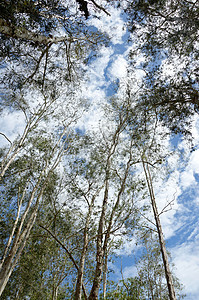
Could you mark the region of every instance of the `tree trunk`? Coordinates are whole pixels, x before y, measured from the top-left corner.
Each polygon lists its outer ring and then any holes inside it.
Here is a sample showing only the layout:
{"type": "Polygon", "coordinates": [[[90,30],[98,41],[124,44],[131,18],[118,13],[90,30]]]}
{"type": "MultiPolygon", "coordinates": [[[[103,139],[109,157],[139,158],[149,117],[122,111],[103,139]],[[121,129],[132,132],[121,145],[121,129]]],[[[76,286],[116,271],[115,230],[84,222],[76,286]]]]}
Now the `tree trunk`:
{"type": "Polygon", "coordinates": [[[90,294],[88,299],[91,300],[97,300],[100,286],[103,269],[104,256],[105,252],[104,250],[106,247],[108,239],[108,235],[110,232],[106,234],[106,236],[103,244],[104,227],[108,202],[109,184],[110,175],[111,161],[112,157],[114,154],[119,141],[119,138],[120,134],[124,128],[124,125],[126,121],[126,118],[122,119],[122,117],[118,126],[113,136],[112,143],[109,149],[109,151],[106,162],[106,166],[105,170],[106,170],[105,176],[106,176],[104,181],[105,183],[105,188],[103,201],[102,205],[102,209],[99,222],[97,236],[97,246],[96,261],[96,265],[93,283],[90,294]]]}
{"type": "Polygon", "coordinates": [[[70,39],[66,36],[60,37],[48,37],[44,35],[37,33],[32,32],[21,26],[21,27],[10,24],[4,20],[2,19],[0,19],[0,33],[13,38],[26,40],[28,41],[32,41],[37,43],[46,45],[50,43],[58,43],[60,42],[69,40],[70,39]]]}
{"type": "Polygon", "coordinates": [[[77,300],[81,300],[82,289],[83,281],[83,276],[85,261],[88,245],[88,228],[91,215],[92,208],[90,207],[89,206],[89,211],[87,215],[86,222],[84,230],[84,243],[81,255],[79,269],[78,267],[78,272],[76,286],[75,294],[74,299],[77,300]]]}
{"type": "Polygon", "coordinates": [[[97,242],[96,265],[95,273],[93,283],[90,294],[88,299],[91,300],[97,300],[101,281],[101,278],[103,266],[103,259],[104,255],[103,246],[103,234],[105,218],[106,211],[107,207],[108,195],[108,179],[107,177],[106,182],[104,197],[103,203],[102,210],[99,223],[97,238],[97,242]]]}
{"type": "Polygon", "coordinates": [[[169,265],[168,256],[166,250],[166,248],[160,220],[156,203],[153,187],[152,182],[152,180],[148,164],[147,164],[143,162],[143,166],[147,183],[149,192],[150,194],[151,203],[153,210],[155,220],[158,233],[159,241],[162,255],[165,272],[166,279],[169,293],[169,299],[172,300],[176,300],[175,292],[174,287],[173,280],[169,265]]]}
{"type": "Polygon", "coordinates": [[[38,207],[37,208],[31,216],[26,227],[20,237],[17,241],[15,240],[11,249],[8,255],[4,261],[1,267],[0,272],[0,296],[1,296],[12,273],[24,248],[28,238],[31,230],[36,218],[38,207]]]}
{"type": "Polygon", "coordinates": [[[57,300],[58,294],[58,286],[54,285],[56,286],[53,286],[52,300],[57,300]]]}
{"type": "Polygon", "coordinates": [[[84,242],[80,260],[80,264],[78,270],[77,280],[75,294],[74,299],[77,300],[81,300],[82,289],[83,285],[83,276],[85,261],[88,245],[89,240],[88,235],[89,224],[91,217],[92,212],[96,196],[98,195],[101,189],[100,187],[99,189],[93,196],[90,204],[89,205],[89,209],[87,214],[85,226],[84,231],[84,242]]]}
{"type": "Polygon", "coordinates": [[[106,295],[107,279],[108,263],[108,253],[105,254],[104,263],[103,278],[103,298],[104,300],[106,299],[106,295]]]}
{"type": "MultiPolygon", "coordinates": [[[[35,222],[39,206],[39,204],[45,188],[45,183],[38,196],[36,201],[35,206],[25,226],[25,228],[22,228],[25,220],[25,218],[27,218],[30,205],[30,203],[29,202],[25,211],[18,229],[16,234],[13,240],[13,243],[10,249],[10,250],[7,248],[0,266],[0,296],[1,296],[12,273],[24,248],[30,234],[30,232],[35,222]]],[[[35,195],[35,189],[34,187],[31,197],[30,201],[32,204],[33,195],[35,195]]],[[[38,185],[36,184],[35,188],[38,185]]]]}

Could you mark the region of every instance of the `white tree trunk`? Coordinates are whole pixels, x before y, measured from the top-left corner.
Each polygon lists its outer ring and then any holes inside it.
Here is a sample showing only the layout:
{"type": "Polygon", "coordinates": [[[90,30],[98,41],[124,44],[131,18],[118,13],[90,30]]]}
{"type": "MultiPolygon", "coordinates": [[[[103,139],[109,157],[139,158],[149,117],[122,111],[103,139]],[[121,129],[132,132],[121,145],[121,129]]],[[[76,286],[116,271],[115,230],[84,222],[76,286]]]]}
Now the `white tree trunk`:
{"type": "Polygon", "coordinates": [[[156,203],[153,187],[152,180],[148,164],[144,162],[143,161],[143,166],[147,183],[151,201],[151,203],[153,211],[157,229],[158,233],[160,246],[165,270],[165,274],[169,293],[169,299],[172,300],[176,300],[175,292],[174,287],[173,280],[169,265],[168,256],[166,250],[166,248],[160,220],[156,203]]]}

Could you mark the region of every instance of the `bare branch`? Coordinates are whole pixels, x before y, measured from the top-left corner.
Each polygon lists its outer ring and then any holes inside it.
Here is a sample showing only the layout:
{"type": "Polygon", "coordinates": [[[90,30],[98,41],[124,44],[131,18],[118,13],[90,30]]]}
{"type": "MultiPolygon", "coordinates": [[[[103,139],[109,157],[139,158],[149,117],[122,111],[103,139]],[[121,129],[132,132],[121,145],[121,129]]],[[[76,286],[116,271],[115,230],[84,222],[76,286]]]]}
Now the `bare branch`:
{"type": "MultiPolygon", "coordinates": [[[[38,61],[34,71],[25,81],[26,82],[33,78],[37,71],[38,71],[41,61],[45,54],[46,54],[46,60],[48,56],[48,51],[52,44],[52,43],[48,45],[41,54],[38,61]]],[[[44,75],[45,73],[45,68],[44,70],[44,75]]],[[[44,78],[43,76],[43,80],[44,82],[44,78]]],[[[47,62],[46,63],[47,65],[47,62]]]]}
{"type": "Polygon", "coordinates": [[[139,212],[142,217],[144,218],[154,226],[156,227],[156,224],[150,220],[150,219],[140,212],[139,212]]]}
{"type": "Polygon", "coordinates": [[[95,6],[99,9],[106,13],[109,17],[110,16],[112,15],[103,8],[105,7],[103,7],[98,4],[93,0],[90,0],[94,5],[95,6]]]}
{"type": "Polygon", "coordinates": [[[174,205],[174,202],[175,198],[173,199],[165,205],[165,206],[159,214],[159,216],[163,213],[167,212],[171,210],[172,210],[172,205],[174,205]]]}
{"type": "Polygon", "coordinates": [[[12,142],[10,140],[4,133],[0,132],[0,136],[1,134],[12,146],[12,142]]]}

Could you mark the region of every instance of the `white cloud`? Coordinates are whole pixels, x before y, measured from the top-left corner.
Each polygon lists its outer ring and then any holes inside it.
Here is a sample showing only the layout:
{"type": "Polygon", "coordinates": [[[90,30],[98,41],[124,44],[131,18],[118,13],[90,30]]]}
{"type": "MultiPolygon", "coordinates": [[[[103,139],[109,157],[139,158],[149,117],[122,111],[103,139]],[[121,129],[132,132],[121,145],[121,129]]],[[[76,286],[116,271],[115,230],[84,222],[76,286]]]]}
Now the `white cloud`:
{"type": "MultiPolygon", "coordinates": [[[[23,132],[25,124],[25,118],[24,114],[20,111],[9,112],[8,110],[5,110],[3,114],[1,115],[0,124],[1,132],[5,134],[9,139],[12,143],[16,137],[23,132]]],[[[8,141],[2,136],[0,134],[0,146],[2,147],[8,145],[8,141]]]]}
{"type": "Polygon", "coordinates": [[[195,300],[199,299],[199,286],[198,282],[199,276],[199,245],[198,240],[193,241],[195,242],[189,243],[185,243],[176,247],[176,248],[172,249],[172,255],[174,263],[176,267],[176,271],[175,272],[177,276],[183,284],[184,284],[185,288],[184,290],[187,295],[186,299],[191,300],[195,300]]]}
{"type": "Polygon", "coordinates": [[[103,32],[107,33],[111,38],[111,42],[115,45],[116,44],[122,44],[123,42],[122,40],[123,36],[126,32],[126,28],[124,25],[124,21],[121,16],[121,11],[113,7],[112,6],[109,10],[110,16],[103,14],[103,16],[99,18],[93,18],[88,21],[88,24],[92,25],[96,27],[103,32]]]}
{"type": "Polygon", "coordinates": [[[127,62],[123,55],[116,55],[116,56],[112,64],[109,69],[110,77],[111,78],[115,79],[116,78],[126,77],[127,75],[127,62]]]}
{"type": "Polygon", "coordinates": [[[183,189],[185,189],[187,188],[191,185],[196,184],[196,181],[194,176],[193,175],[193,171],[189,166],[181,175],[181,185],[183,189]]]}
{"type": "Polygon", "coordinates": [[[133,266],[126,267],[124,268],[123,273],[124,278],[128,278],[133,277],[137,275],[137,267],[136,269],[135,265],[131,265],[133,266]]]}
{"type": "Polygon", "coordinates": [[[187,162],[187,166],[184,171],[183,173],[182,171],[181,178],[181,185],[183,189],[185,189],[192,185],[196,185],[197,183],[197,182],[194,176],[194,173],[199,173],[199,149],[190,154],[188,164],[187,162]]]}
{"type": "Polygon", "coordinates": [[[88,81],[90,87],[90,83],[91,85],[97,87],[104,85],[106,83],[105,76],[105,68],[107,67],[110,60],[111,55],[114,53],[113,49],[110,47],[108,48],[104,47],[103,47],[99,50],[97,59],[91,64],[90,63],[87,75],[89,82],[88,81]]]}

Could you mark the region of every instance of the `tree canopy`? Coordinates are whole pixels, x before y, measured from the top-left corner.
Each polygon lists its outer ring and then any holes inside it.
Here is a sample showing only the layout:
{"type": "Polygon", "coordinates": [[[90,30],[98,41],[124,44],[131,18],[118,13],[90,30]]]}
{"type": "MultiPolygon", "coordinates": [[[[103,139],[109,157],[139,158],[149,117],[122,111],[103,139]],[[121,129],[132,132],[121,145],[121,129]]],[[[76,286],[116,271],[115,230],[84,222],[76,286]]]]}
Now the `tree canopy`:
{"type": "MultiPolygon", "coordinates": [[[[1,200],[0,226],[1,232],[0,294],[3,299],[90,299],[177,299],[184,298],[181,285],[171,269],[171,259],[167,252],[160,215],[172,206],[172,199],[160,210],[156,193],[156,183],[160,179],[165,183],[170,175],[170,164],[169,159],[172,155],[169,145],[170,137],[179,134],[185,138],[190,135],[193,116],[199,112],[198,86],[198,19],[199,7],[197,1],[148,1],[91,1],[5,0],[0,2],[1,79],[0,110],[3,116],[11,116],[16,129],[20,119],[22,126],[12,135],[2,130],[0,135],[4,142],[0,152],[1,162],[0,188],[1,200]],[[103,51],[111,51],[117,45],[101,24],[110,18],[113,11],[121,12],[128,38],[123,41],[128,49],[126,75],[112,83],[116,89],[109,97],[104,91],[102,103],[96,98],[97,84],[91,97],[86,89],[92,84],[89,74],[93,62],[98,59],[103,51]],[[121,268],[121,279],[111,280],[111,263],[127,242],[134,242],[136,272],[126,279],[121,268]],[[100,122],[87,126],[92,115],[100,122]]],[[[97,74],[99,82],[103,76],[107,82],[104,69],[102,74],[97,74]]]]}

